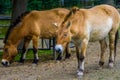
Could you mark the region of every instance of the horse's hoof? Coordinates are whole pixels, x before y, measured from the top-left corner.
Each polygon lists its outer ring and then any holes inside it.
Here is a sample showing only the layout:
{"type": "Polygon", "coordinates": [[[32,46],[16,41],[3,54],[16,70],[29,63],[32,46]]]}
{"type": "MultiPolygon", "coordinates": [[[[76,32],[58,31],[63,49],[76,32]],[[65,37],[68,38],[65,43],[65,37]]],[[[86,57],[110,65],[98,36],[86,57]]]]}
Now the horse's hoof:
{"type": "Polygon", "coordinates": [[[79,78],[82,78],[84,74],[83,71],[77,71],[77,74],[79,78]]]}
{"type": "Polygon", "coordinates": [[[57,57],[56,61],[57,60],[59,61],[62,60],[62,57],[57,57]]]}
{"type": "Polygon", "coordinates": [[[71,54],[67,54],[65,57],[65,59],[69,59],[71,56],[71,54]]]}
{"type": "Polygon", "coordinates": [[[101,67],[103,67],[104,63],[103,61],[99,61],[100,68],[101,67]]]}
{"type": "Polygon", "coordinates": [[[39,60],[38,59],[34,59],[36,60],[33,60],[33,64],[37,64],[39,60]]]}
{"type": "Polygon", "coordinates": [[[115,67],[114,66],[114,64],[113,63],[109,63],[108,67],[111,68],[115,67]]]}
{"type": "Polygon", "coordinates": [[[25,60],[23,59],[18,62],[22,64],[23,64],[25,60]]]}

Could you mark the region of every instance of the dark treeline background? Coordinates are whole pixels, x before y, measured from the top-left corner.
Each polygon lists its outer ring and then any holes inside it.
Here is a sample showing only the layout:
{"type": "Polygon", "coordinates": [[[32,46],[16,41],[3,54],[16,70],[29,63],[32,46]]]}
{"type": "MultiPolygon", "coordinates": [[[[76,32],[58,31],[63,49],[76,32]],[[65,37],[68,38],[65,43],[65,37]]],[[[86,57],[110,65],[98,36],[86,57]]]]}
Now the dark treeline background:
{"type": "MultiPolygon", "coordinates": [[[[69,8],[73,6],[82,7],[86,7],[87,8],[97,5],[101,4],[105,2],[106,4],[106,1],[108,1],[108,3],[112,1],[112,3],[113,3],[115,7],[120,7],[120,0],[32,0],[28,0],[27,5],[27,9],[28,11],[35,10],[44,10],[54,8],[60,7],[64,7],[69,8]]],[[[0,14],[11,14],[12,6],[12,0],[0,0],[0,14]]]]}

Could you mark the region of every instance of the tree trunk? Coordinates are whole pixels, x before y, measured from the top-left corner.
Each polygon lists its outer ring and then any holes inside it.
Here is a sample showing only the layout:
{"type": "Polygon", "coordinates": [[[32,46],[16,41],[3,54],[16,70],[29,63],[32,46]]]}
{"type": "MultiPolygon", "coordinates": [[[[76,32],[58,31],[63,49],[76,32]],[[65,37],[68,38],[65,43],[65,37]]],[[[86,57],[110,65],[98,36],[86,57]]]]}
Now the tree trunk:
{"type": "MultiPolygon", "coordinates": [[[[14,22],[18,17],[19,16],[26,11],[27,5],[27,0],[12,0],[13,5],[12,3],[13,7],[12,5],[12,16],[11,25],[13,21],[14,22]]],[[[22,40],[18,47],[18,52],[21,52],[23,45],[23,40],[22,40]]]]}
{"type": "Polygon", "coordinates": [[[19,16],[26,11],[27,5],[27,0],[13,0],[12,13],[12,18],[11,22],[15,21],[17,18],[19,16]]]}
{"type": "Polygon", "coordinates": [[[60,0],[60,6],[64,7],[64,0],[60,0]]]}

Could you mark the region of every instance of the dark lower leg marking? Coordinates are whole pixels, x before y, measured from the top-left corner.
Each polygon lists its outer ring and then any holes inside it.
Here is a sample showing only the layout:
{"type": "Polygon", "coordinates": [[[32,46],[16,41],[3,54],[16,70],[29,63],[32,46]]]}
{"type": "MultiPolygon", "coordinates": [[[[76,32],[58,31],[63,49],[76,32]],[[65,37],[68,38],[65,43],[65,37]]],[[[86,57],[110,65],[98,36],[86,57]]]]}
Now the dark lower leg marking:
{"type": "Polygon", "coordinates": [[[26,49],[23,45],[22,53],[21,54],[20,61],[18,62],[23,63],[24,63],[24,59],[25,60],[23,57],[25,52],[26,52],[26,49]]]}
{"type": "Polygon", "coordinates": [[[80,56],[80,61],[83,62],[85,57],[84,56],[80,56]]]}
{"type": "Polygon", "coordinates": [[[65,58],[68,59],[70,58],[71,54],[70,53],[66,53],[66,54],[65,58]]]}
{"type": "Polygon", "coordinates": [[[80,59],[78,67],[80,69],[78,70],[83,72],[84,70],[84,66],[83,62],[84,64],[84,59],[85,57],[84,56],[80,56],[79,61],[80,59]]]}
{"type": "Polygon", "coordinates": [[[69,52],[69,48],[68,44],[67,44],[65,52],[66,52],[65,59],[68,58],[69,59],[71,55],[69,52]]]}
{"type": "Polygon", "coordinates": [[[57,60],[61,60],[62,59],[61,54],[58,54],[57,58],[55,59],[57,60]]]}
{"type": "Polygon", "coordinates": [[[38,51],[39,50],[33,47],[34,58],[33,63],[37,64],[38,60],[38,52],[37,54],[38,51]]]}
{"type": "Polygon", "coordinates": [[[113,63],[113,60],[111,59],[109,59],[109,63],[113,63]]]}
{"type": "Polygon", "coordinates": [[[104,62],[103,61],[99,61],[99,65],[102,66],[104,65],[104,62]]]}
{"type": "Polygon", "coordinates": [[[84,70],[83,69],[79,69],[80,72],[84,72],[84,70]]]}

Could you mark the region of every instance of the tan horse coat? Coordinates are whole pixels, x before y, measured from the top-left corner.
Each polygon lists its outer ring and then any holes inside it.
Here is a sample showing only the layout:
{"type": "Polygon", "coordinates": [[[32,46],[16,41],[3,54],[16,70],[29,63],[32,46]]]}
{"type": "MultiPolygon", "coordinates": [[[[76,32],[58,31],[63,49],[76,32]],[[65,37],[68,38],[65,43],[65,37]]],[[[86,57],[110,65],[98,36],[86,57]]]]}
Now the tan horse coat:
{"type": "Polygon", "coordinates": [[[31,39],[33,43],[33,47],[34,57],[35,55],[34,59],[34,63],[37,63],[38,59],[38,52],[37,54],[38,42],[39,38],[49,38],[56,37],[56,32],[57,28],[53,26],[55,26],[55,24],[60,24],[63,20],[63,19],[67,14],[69,11],[69,10],[62,8],[57,8],[55,9],[43,11],[33,11],[28,14],[25,16],[23,18],[20,22],[17,22],[19,23],[13,26],[15,26],[10,32],[5,41],[6,41],[5,45],[4,46],[2,60],[2,64],[6,66],[8,66],[13,59],[17,54],[17,47],[19,43],[22,39],[25,39],[24,49],[23,53],[25,53],[26,49],[27,48],[30,41],[31,39]]]}
{"type": "Polygon", "coordinates": [[[78,66],[78,74],[79,76],[83,75],[84,69],[84,59],[86,56],[86,52],[87,46],[89,41],[99,41],[101,46],[101,50],[100,63],[99,63],[101,67],[104,63],[104,53],[107,46],[106,47],[106,43],[105,39],[109,34],[109,45],[110,49],[109,64],[110,67],[113,67],[113,63],[115,58],[114,59],[114,55],[116,51],[115,49],[116,45],[116,38],[117,40],[116,34],[119,27],[120,21],[120,17],[119,13],[114,7],[107,5],[100,5],[89,9],[79,9],[75,7],[73,8],[65,18],[61,25],[60,24],[60,29],[58,31],[58,36],[57,40],[56,51],[62,52],[64,48],[66,43],[72,40],[74,43],[76,47],[77,52],[78,66]],[[81,52],[79,50],[80,48],[81,52]]]}

